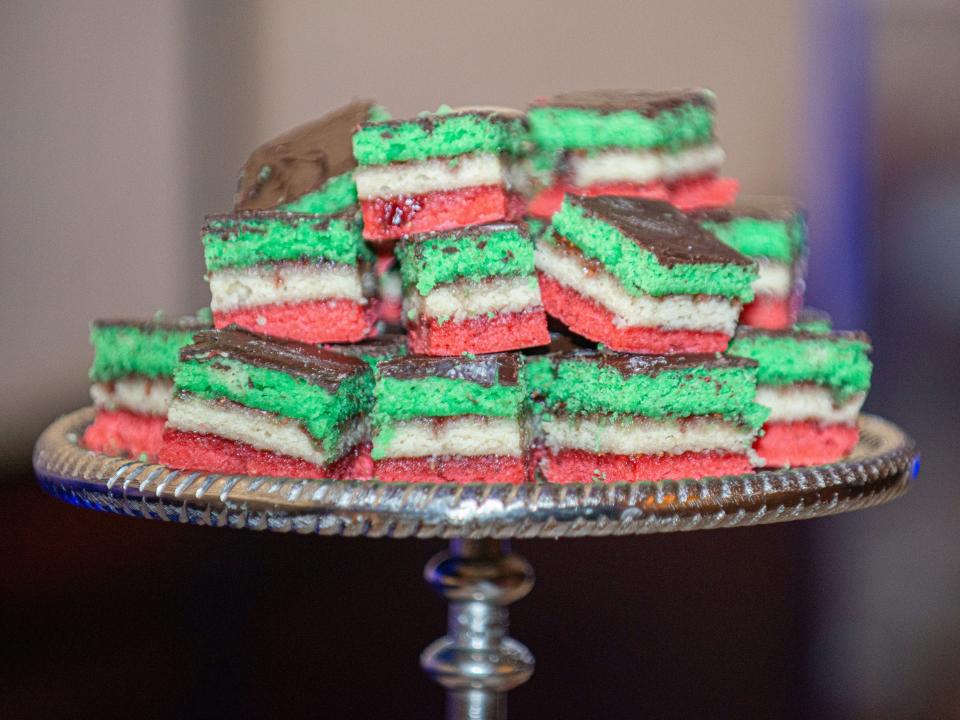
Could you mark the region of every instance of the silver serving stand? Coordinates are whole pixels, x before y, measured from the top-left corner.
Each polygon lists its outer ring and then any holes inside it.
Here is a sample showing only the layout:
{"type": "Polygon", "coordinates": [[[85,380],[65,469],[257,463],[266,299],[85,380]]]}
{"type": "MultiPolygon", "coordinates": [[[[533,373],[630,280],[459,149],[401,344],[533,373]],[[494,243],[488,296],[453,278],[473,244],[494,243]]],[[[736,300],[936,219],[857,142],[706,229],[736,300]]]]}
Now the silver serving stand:
{"type": "Polygon", "coordinates": [[[534,657],[523,645],[507,636],[508,605],[525,596],[534,584],[531,565],[509,550],[509,538],[627,535],[733,527],[797,520],[856,510],[887,502],[906,492],[919,469],[919,457],[914,442],[892,423],[875,416],[860,417],[861,440],[849,460],[830,465],[695,480],[610,484],[559,485],[541,482],[519,485],[467,485],[296,480],[177,471],[164,466],[92,453],[77,444],[94,411],[87,407],[60,418],[44,431],[36,444],[33,461],[40,484],[49,493],[74,505],[138,517],[201,525],[310,534],[402,538],[451,538],[450,549],[429,561],[423,576],[449,602],[448,634],[430,645],[421,655],[421,667],[447,690],[447,719],[483,720],[506,718],[506,692],[528,680],[534,669],[534,657]]]}

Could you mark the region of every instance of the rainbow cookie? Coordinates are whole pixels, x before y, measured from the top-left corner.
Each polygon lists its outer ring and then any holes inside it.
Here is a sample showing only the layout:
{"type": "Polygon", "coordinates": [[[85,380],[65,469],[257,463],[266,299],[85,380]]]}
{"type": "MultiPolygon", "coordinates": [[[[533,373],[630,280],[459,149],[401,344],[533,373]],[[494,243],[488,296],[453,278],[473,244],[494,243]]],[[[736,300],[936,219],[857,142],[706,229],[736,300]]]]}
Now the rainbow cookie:
{"type": "Polygon", "coordinates": [[[381,362],[377,365],[372,440],[375,478],[384,481],[417,482],[499,482],[518,483],[529,479],[529,431],[527,427],[527,392],[522,372],[522,359],[517,353],[478,356],[440,357],[410,355],[381,362]]]}
{"type": "Polygon", "coordinates": [[[176,319],[159,318],[149,321],[119,320],[98,320],[93,323],[89,337],[94,350],[94,361],[89,373],[93,383],[90,391],[96,410],[94,422],[85,430],[82,442],[88,449],[113,455],[147,456],[151,460],[155,459],[159,450],[168,407],[173,393],[173,374],[181,347],[190,343],[194,333],[210,327],[209,322],[191,317],[176,319]]]}
{"type": "Polygon", "coordinates": [[[546,311],[576,333],[618,351],[657,354],[723,351],[734,332],[743,302],[753,300],[751,284],[756,278],[756,264],[716,238],[683,213],[665,202],[629,197],[567,197],[537,246],[536,264],[546,311]]]}
{"type": "Polygon", "coordinates": [[[553,157],[553,183],[530,202],[530,213],[547,218],[559,208],[564,193],[631,196],[666,200],[683,209],[726,205],[734,200],[739,184],[731,178],[718,178],[718,171],[726,156],[714,137],[714,95],[708,90],[688,89],[671,91],[640,91],[620,90],[572,92],[538,100],[528,111],[530,137],[536,149],[527,160],[534,178],[543,174],[553,157]]]}
{"type": "Polygon", "coordinates": [[[794,323],[803,300],[806,250],[806,224],[803,209],[791,199],[779,197],[751,197],[741,199],[731,207],[697,211],[692,215],[703,227],[746,256],[755,259],[758,264],[758,278],[753,284],[755,300],[745,306],[740,318],[741,324],[770,329],[787,329],[794,323]]]}
{"type": "Polygon", "coordinates": [[[328,216],[271,211],[252,211],[208,217],[203,230],[203,244],[214,322],[218,328],[236,325],[260,334],[310,343],[355,342],[376,334],[377,311],[376,280],[373,271],[373,255],[362,240],[359,220],[353,211],[328,216]]]}
{"type": "Polygon", "coordinates": [[[356,165],[352,152],[351,134],[362,123],[385,118],[385,111],[368,100],[358,100],[338,109],[318,119],[287,131],[254,150],[242,169],[234,201],[234,211],[244,211],[273,209],[291,212],[335,214],[357,205],[356,189],[352,177],[352,170],[356,165]]]}
{"type": "Polygon", "coordinates": [[[691,478],[748,472],[753,466],[752,445],[767,411],[753,401],[757,385],[757,365],[754,361],[715,354],[652,356],[580,350],[553,356],[551,363],[552,376],[541,384],[546,409],[540,420],[545,449],[539,470],[551,482],[615,482],[691,478]]]}
{"type": "Polygon", "coordinates": [[[507,179],[510,168],[523,146],[525,134],[524,119],[515,111],[492,109],[442,109],[435,114],[425,114],[413,119],[364,123],[353,136],[353,148],[358,168],[353,172],[363,216],[365,239],[377,241],[397,239],[408,234],[444,230],[520,217],[524,201],[512,192],[507,179]]]}
{"type": "Polygon", "coordinates": [[[397,243],[396,251],[404,287],[404,305],[411,349],[417,353],[431,355],[458,355],[462,353],[490,353],[548,344],[549,336],[534,266],[534,246],[523,225],[499,223],[410,236],[397,243]]]}
{"type": "Polygon", "coordinates": [[[857,419],[870,384],[872,365],[869,359],[870,341],[865,333],[828,331],[820,327],[814,329],[777,331],[742,327],[730,344],[728,354],[750,358],[759,363],[757,402],[771,409],[770,416],[755,447],[757,453],[769,467],[779,467],[823,464],[841,460],[853,450],[859,438],[857,419]]]}
{"type": "Polygon", "coordinates": [[[355,478],[367,432],[367,414],[371,406],[373,381],[370,366],[362,360],[297,342],[268,340],[237,328],[202,332],[181,351],[181,361],[175,372],[175,396],[171,403],[159,458],[170,467],[220,473],[319,478],[355,478]]]}

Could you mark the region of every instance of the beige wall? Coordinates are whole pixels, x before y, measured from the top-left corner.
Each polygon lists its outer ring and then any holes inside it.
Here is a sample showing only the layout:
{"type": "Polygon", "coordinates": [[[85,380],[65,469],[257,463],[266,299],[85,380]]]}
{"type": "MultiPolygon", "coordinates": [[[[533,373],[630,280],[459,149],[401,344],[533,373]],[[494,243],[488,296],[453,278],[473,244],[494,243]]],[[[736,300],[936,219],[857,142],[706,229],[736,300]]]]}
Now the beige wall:
{"type": "Polygon", "coordinates": [[[786,191],[791,185],[799,85],[796,3],[780,0],[710,3],[688,0],[633,2],[540,2],[426,3],[208,2],[19,2],[0,5],[0,95],[3,99],[0,140],[0,287],[3,293],[0,395],[5,400],[0,437],[0,458],[24,461],[34,436],[51,417],[86,401],[87,323],[96,316],[149,314],[157,308],[186,312],[205,301],[197,233],[202,213],[223,209],[231,196],[236,169],[255,142],[358,95],[373,96],[401,115],[448,104],[491,103],[523,106],[532,96],[572,88],[705,85],[719,93],[721,135],[730,155],[729,168],[749,190],[786,191]]]}

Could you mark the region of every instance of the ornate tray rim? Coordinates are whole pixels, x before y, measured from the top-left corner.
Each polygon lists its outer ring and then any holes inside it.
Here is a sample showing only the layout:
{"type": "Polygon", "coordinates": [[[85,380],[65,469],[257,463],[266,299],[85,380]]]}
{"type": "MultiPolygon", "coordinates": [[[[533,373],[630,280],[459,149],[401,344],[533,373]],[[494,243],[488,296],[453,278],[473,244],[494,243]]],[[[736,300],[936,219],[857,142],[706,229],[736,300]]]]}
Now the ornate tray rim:
{"type": "Polygon", "coordinates": [[[80,448],[77,441],[95,412],[90,406],[60,417],[41,434],[34,449],[33,465],[41,486],[53,496],[78,506],[132,516],[201,525],[343,536],[443,538],[515,538],[625,535],[744,526],[819,517],[873,506],[892,500],[908,490],[920,467],[916,443],[894,424],[872,414],[860,416],[861,440],[850,459],[836,464],[693,480],[606,484],[561,485],[542,482],[519,485],[464,485],[318,480],[296,480],[177,471],[164,466],[100,454],[80,448]]]}

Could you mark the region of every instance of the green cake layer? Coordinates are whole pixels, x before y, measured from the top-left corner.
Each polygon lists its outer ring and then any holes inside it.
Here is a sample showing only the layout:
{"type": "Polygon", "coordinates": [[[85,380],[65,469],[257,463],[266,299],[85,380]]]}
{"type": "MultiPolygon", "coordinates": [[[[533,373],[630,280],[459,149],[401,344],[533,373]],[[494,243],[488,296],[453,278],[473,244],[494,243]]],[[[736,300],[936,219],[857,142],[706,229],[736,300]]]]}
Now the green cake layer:
{"type": "Polygon", "coordinates": [[[248,267],[267,262],[310,260],[326,260],[334,263],[354,265],[361,260],[372,260],[373,256],[362,240],[360,220],[352,213],[322,217],[309,214],[266,211],[253,211],[208,218],[203,230],[203,243],[206,266],[209,272],[232,267],[248,267]]]}
{"type": "Polygon", "coordinates": [[[749,257],[767,258],[785,263],[792,263],[803,249],[806,235],[805,222],[800,215],[788,221],[744,217],[736,218],[728,222],[719,222],[708,220],[699,221],[701,225],[736,250],[749,257]]]}
{"type": "Polygon", "coordinates": [[[412,236],[401,241],[396,248],[404,287],[415,287],[423,297],[438,285],[464,279],[478,280],[489,276],[509,276],[534,275],[534,245],[525,232],[515,225],[499,224],[472,228],[466,230],[434,233],[412,236]]]}
{"type": "Polygon", "coordinates": [[[178,363],[180,349],[191,342],[193,334],[206,325],[198,321],[189,320],[184,328],[171,327],[166,324],[159,326],[151,323],[97,322],[91,326],[90,341],[94,351],[94,360],[89,372],[90,379],[100,383],[121,378],[130,375],[139,375],[152,378],[171,377],[178,363]]]}
{"type": "Polygon", "coordinates": [[[408,120],[397,120],[365,124],[353,135],[353,153],[359,165],[376,165],[440,157],[451,157],[468,153],[519,154],[524,144],[526,129],[522,117],[486,111],[458,112],[442,107],[435,113],[408,120]]]}
{"type": "MultiPolygon", "coordinates": [[[[552,229],[579,249],[585,257],[598,261],[621,282],[627,292],[634,295],[662,296],[676,294],[706,294],[735,298],[747,303],[753,299],[752,283],[757,277],[756,265],[700,262],[678,263],[668,267],[660,263],[654,254],[638,245],[612,225],[585,212],[582,208],[565,198],[560,210],[552,218],[552,229]]],[[[549,232],[543,236],[543,241],[554,242],[549,232]]]]}
{"type": "Polygon", "coordinates": [[[635,149],[665,148],[676,149],[689,145],[704,143],[712,140],[714,115],[713,110],[700,104],[688,103],[672,109],[662,111],[652,117],[635,111],[623,110],[612,112],[584,108],[547,106],[531,108],[527,113],[531,138],[541,150],[548,151],[575,149],[596,149],[612,147],[635,149]]]}
{"type": "Polygon", "coordinates": [[[373,372],[366,372],[343,380],[335,393],[302,379],[275,369],[253,365],[232,358],[218,357],[208,361],[185,360],[177,368],[174,375],[176,389],[213,401],[223,398],[247,407],[298,420],[309,434],[320,443],[324,451],[331,452],[336,448],[342,423],[356,415],[368,412],[372,403],[373,372]]]}
{"type": "Polygon", "coordinates": [[[307,193],[293,201],[277,206],[279,211],[328,215],[343,212],[356,205],[358,201],[355,183],[351,171],[328,179],[319,189],[307,193]]]}
{"type": "Polygon", "coordinates": [[[519,414],[523,406],[527,392],[525,383],[510,385],[495,384],[488,387],[468,381],[431,377],[413,380],[379,377],[374,391],[375,403],[373,417],[375,425],[421,417],[454,417],[462,415],[477,415],[495,417],[513,417],[519,414]]]}
{"type": "MultiPolygon", "coordinates": [[[[757,384],[757,368],[752,366],[719,367],[706,365],[671,368],[667,366],[653,373],[625,373],[615,367],[595,360],[595,354],[586,359],[563,357],[555,358],[551,366],[552,376],[540,381],[548,411],[578,414],[630,414],[654,418],[717,415],[741,421],[753,427],[760,427],[768,414],[767,410],[754,402],[757,384]]],[[[705,363],[714,356],[705,356],[705,363]]]]}
{"type": "Polygon", "coordinates": [[[814,383],[830,387],[838,399],[843,400],[854,394],[867,391],[870,386],[872,364],[869,359],[870,343],[866,335],[854,333],[820,332],[764,331],[742,329],[731,341],[727,352],[731,355],[751,358],[759,363],[758,379],[761,384],[784,385],[799,383],[814,383]]]}

